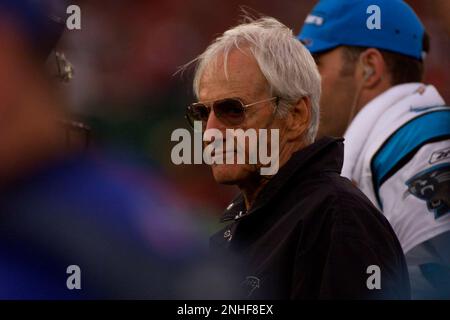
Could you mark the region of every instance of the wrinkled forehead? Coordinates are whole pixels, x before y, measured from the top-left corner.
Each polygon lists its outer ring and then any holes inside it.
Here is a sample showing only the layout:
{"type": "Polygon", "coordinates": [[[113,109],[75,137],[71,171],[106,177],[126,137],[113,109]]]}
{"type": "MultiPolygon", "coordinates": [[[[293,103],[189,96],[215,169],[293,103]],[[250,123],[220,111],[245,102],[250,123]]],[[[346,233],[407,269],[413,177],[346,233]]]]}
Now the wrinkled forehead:
{"type": "Polygon", "coordinates": [[[236,94],[241,93],[247,97],[257,96],[268,90],[268,84],[256,60],[251,52],[248,48],[234,48],[227,53],[223,52],[218,53],[204,68],[200,78],[199,87],[199,98],[202,100],[209,98],[214,99],[216,95],[220,98],[229,96],[231,94],[236,94]]]}

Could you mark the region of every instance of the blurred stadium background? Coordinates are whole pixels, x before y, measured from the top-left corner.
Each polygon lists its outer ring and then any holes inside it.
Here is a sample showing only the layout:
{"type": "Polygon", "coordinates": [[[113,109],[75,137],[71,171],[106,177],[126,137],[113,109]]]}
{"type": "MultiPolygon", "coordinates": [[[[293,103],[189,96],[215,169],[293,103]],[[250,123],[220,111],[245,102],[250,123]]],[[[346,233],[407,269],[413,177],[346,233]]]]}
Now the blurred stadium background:
{"type": "MultiPolygon", "coordinates": [[[[207,0],[127,1],[74,1],[81,7],[82,19],[82,30],[66,32],[59,46],[75,68],[75,78],[63,89],[70,103],[71,114],[92,126],[92,135],[97,145],[131,158],[143,168],[142,180],[146,179],[145,168],[157,169],[164,181],[160,188],[177,195],[178,202],[187,210],[210,218],[212,230],[216,219],[237,191],[234,187],[219,186],[215,183],[206,165],[173,165],[169,158],[173,144],[169,139],[174,128],[187,127],[184,117],[184,107],[193,100],[191,85],[192,74],[174,75],[178,68],[194,58],[205,49],[209,42],[226,29],[238,23],[241,12],[240,7],[245,6],[263,14],[274,16],[290,27],[297,34],[306,16],[316,1],[306,0],[276,0],[240,1],[207,0]]],[[[423,21],[431,37],[431,51],[426,61],[426,82],[434,84],[448,102],[450,98],[450,61],[449,57],[450,47],[450,1],[432,1],[408,0],[423,21]]]]}

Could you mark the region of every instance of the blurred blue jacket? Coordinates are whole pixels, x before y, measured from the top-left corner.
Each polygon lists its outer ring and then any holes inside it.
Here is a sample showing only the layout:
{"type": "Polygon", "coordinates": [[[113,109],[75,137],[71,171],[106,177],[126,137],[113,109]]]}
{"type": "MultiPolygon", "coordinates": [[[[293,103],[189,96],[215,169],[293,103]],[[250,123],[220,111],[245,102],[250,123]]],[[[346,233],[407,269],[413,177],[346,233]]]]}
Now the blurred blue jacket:
{"type": "Polygon", "coordinates": [[[185,214],[181,214],[170,191],[155,174],[149,173],[150,181],[145,187],[131,178],[128,169],[115,163],[97,159],[87,155],[78,155],[59,162],[54,163],[0,192],[0,299],[144,299],[207,298],[222,297],[221,285],[222,271],[216,268],[207,257],[203,245],[208,242],[202,237],[197,224],[185,214]],[[66,272],[68,265],[78,265],[81,270],[81,290],[67,288],[66,281],[69,276],[66,272]]]}

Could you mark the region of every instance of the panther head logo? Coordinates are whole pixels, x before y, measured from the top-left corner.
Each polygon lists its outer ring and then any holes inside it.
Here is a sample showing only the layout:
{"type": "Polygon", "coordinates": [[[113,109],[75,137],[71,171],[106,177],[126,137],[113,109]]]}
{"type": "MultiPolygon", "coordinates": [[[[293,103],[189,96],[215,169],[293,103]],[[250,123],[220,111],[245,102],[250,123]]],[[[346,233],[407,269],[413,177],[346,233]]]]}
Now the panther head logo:
{"type": "Polygon", "coordinates": [[[407,181],[406,184],[410,193],[420,199],[426,201],[428,210],[434,212],[436,219],[450,212],[450,163],[437,165],[419,173],[414,176],[407,181]]]}
{"type": "Polygon", "coordinates": [[[242,284],[245,289],[246,289],[248,293],[247,297],[249,297],[252,295],[253,291],[259,288],[260,286],[260,279],[254,276],[247,276],[245,280],[242,284]]]}

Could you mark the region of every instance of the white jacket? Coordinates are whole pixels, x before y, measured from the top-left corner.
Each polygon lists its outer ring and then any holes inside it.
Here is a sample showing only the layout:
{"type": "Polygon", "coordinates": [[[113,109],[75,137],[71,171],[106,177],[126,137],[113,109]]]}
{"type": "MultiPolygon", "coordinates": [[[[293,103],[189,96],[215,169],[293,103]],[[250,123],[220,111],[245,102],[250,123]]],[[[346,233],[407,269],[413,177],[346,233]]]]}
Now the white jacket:
{"type": "Polygon", "coordinates": [[[352,180],[384,214],[390,222],[398,237],[405,253],[420,244],[450,229],[450,109],[433,86],[419,83],[410,83],[394,86],[371,101],[357,114],[345,133],[345,154],[342,175],[352,180]]]}

